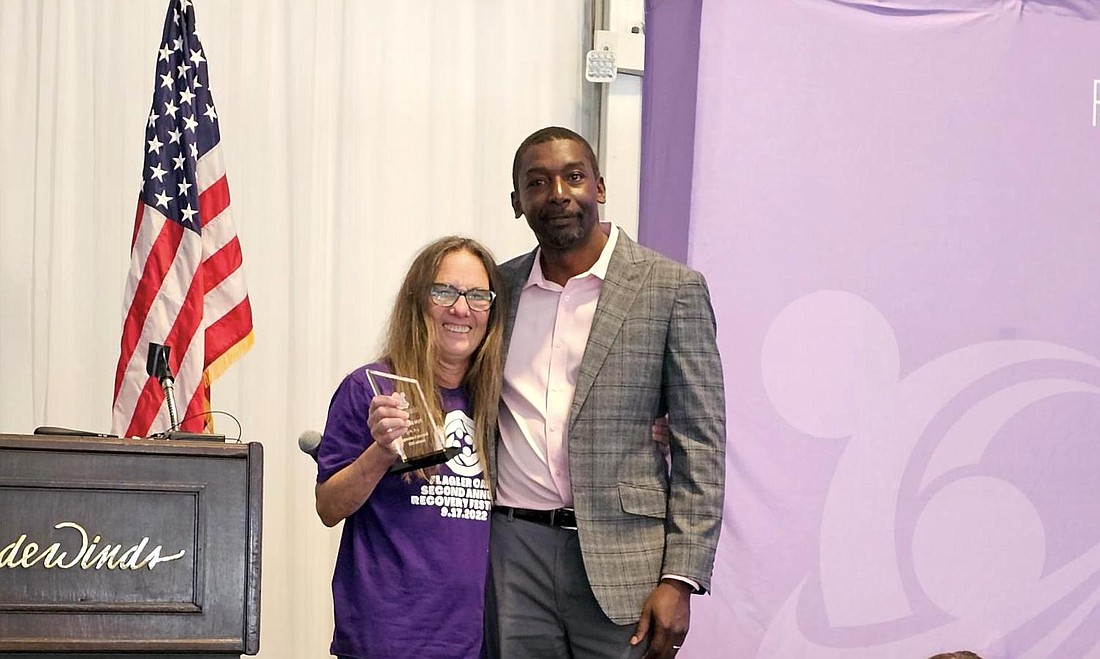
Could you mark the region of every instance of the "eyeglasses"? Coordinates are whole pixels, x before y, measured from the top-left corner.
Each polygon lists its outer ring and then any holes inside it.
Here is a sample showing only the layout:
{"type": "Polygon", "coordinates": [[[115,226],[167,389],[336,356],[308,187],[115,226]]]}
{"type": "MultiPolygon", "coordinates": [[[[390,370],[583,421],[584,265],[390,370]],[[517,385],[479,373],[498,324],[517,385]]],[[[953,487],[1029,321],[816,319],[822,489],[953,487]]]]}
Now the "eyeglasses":
{"type": "Polygon", "coordinates": [[[463,292],[448,284],[435,283],[431,286],[429,294],[432,302],[439,306],[451,308],[457,301],[459,297],[464,297],[469,308],[474,311],[488,311],[491,307],[497,294],[489,289],[475,288],[463,292]]]}

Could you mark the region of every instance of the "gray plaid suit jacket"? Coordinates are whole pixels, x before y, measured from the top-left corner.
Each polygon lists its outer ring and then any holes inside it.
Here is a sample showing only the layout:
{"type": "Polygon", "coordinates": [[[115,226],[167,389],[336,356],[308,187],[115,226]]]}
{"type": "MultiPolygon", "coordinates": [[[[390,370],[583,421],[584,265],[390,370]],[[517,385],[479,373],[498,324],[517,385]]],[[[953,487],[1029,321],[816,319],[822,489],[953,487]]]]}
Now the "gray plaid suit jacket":
{"type": "MultiPolygon", "coordinates": [[[[639,620],[643,604],[664,574],[690,577],[708,591],[723,513],[725,426],[723,376],[716,340],[715,319],[703,276],[632,241],[621,229],[597,304],[589,339],[582,359],[569,422],[568,461],[585,570],[597,600],[610,619],[621,625],[639,620]],[[668,412],[670,425],[671,473],[651,434],[652,420],[668,412]]],[[[534,251],[501,265],[508,292],[509,313],[505,339],[506,350],[517,311],[519,295],[536,258],[534,251]]],[[[488,446],[490,473],[496,477],[496,441],[488,446]]]]}

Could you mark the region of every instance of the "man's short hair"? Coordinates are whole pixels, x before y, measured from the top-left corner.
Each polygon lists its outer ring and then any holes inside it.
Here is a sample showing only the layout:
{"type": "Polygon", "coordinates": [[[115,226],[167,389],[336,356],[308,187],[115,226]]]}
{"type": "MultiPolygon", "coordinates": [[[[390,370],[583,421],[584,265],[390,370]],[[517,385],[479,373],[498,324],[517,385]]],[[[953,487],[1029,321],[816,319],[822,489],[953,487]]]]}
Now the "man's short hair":
{"type": "Polygon", "coordinates": [[[587,140],[577,133],[564,127],[550,126],[539,130],[528,136],[517,149],[514,157],[512,170],[513,190],[518,191],[518,181],[520,162],[524,154],[532,146],[556,140],[570,140],[582,146],[588,158],[594,175],[597,179],[601,176],[597,159],[593,149],[587,140]]]}

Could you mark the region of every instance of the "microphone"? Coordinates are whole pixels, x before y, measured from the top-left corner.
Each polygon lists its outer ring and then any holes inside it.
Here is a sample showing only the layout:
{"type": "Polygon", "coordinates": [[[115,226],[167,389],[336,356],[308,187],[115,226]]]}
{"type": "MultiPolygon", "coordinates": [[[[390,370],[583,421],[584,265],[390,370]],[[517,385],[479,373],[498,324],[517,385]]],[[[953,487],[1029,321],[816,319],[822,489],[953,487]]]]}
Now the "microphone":
{"type": "Polygon", "coordinates": [[[34,435],[41,435],[66,436],[75,437],[119,438],[117,435],[84,430],[52,426],[41,426],[34,429],[34,435]]]}
{"type": "Polygon", "coordinates": [[[167,431],[154,434],[149,438],[156,439],[186,440],[201,441],[225,441],[225,435],[205,433],[195,433],[178,430],[181,423],[178,416],[174,390],[174,380],[169,363],[169,359],[171,352],[171,346],[150,342],[148,346],[147,363],[147,372],[149,376],[157,378],[163,390],[169,415],[169,427],[167,431]]]}
{"type": "Polygon", "coordinates": [[[174,380],[168,363],[171,350],[170,346],[150,342],[148,347],[147,362],[147,375],[157,378],[163,390],[167,403],[170,424],[169,431],[174,431],[178,429],[179,423],[174,392],[174,380]]]}
{"type": "Polygon", "coordinates": [[[301,433],[298,438],[298,446],[301,451],[316,460],[318,451],[322,440],[322,434],[315,430],[306,430],[301,433]]]}

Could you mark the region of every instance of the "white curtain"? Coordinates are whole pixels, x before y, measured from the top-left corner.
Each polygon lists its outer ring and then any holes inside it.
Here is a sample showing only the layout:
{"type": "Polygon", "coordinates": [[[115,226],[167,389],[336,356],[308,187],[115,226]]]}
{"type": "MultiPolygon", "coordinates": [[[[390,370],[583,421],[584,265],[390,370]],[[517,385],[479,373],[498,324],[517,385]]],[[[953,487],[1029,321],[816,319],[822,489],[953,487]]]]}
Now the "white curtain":
{"type": "MultiPolygon", "coordinates": [[[[246,441],[260,441],[266,449],[261,657],[326,657],[332,622],[329,582],[339,531],[324,529],[313,512],[314,464],[295,448],[301,429],[322,429],[330,394],[345,372],[373,357],[396,287],[414,250],[439,235],[459,232],[484,240],[501,259],[528,249],[534,243],[524,222],[513,219],[508,200],[512,151],[525,135],[548,123],[584,129],[589,117],[582,103],[584,33],[590,9],[587,0],[347,0],[195,0],[197,15],[221,127],[222,145],[254,315],[256,345],[213,387],[213,407],[239,417],[246,441]]],[[[109,428],[114,367],[118,358],[123,284],[141,176],[143,141],[166,2],[122,0],[2,0],[0,15],[0,433],[26,433],[43,424],[102,430],[109,428]]],[[[218,432],[236,434],[233,422],[216,419],[218,432]]]]}

